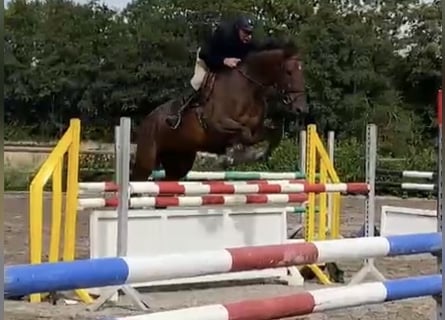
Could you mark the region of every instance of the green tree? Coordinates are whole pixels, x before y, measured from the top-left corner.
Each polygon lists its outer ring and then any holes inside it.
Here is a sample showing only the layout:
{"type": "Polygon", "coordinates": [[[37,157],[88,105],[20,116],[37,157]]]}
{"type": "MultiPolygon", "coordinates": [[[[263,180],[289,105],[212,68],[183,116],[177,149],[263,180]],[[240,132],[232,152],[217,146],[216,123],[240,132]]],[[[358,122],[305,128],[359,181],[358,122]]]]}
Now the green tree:
{"type": "Polygon", "coordinates": [[[94,1],[81,5],[68,0],[27,1],[14,0],[7,6],[5,23],[9,62],[6,66],[5,96],[7,121],[14,127],[25,128],[27,132],[52,136],[64,129],[70,117],[80,117],[85,124],[83,133],[89,137],[110,139],[114,132],[110,129],[122,115],[132,116],[136,125],[142,117],[158,105],[188,90],[197,48],[220,19],[242,13],[249,14],[257,20],[259,37],[270,35],[292,37],[302,48],[309,101],[320,131],[335,130],[339,139],[362,136],[366,122],[376,122],[386,136],[398,146],[404,144],[395,142],[417,143],[434,135],[433,121],[435,93],[439,85],[441,60],[439,49],[440,45],[441,16],[438,1],[422,4],[418,0],[394,1],[363,1],[228,0],[218,1],[198,0],[136,0],[119,13],[94,1]]]}

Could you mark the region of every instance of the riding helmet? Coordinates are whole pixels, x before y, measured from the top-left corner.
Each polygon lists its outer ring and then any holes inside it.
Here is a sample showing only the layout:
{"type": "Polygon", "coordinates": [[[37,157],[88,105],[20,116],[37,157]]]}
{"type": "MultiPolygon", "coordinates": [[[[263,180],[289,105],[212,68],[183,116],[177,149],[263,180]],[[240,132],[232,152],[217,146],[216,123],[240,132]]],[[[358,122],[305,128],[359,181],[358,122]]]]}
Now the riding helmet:
{"type": "Polygon", "coordinates": [[[249,18],[245,16],[242,16],[237,19],[235,24],[237,29],[240,29],[245,31],[252,32],[254,27],[252,19],[249,18]]]}

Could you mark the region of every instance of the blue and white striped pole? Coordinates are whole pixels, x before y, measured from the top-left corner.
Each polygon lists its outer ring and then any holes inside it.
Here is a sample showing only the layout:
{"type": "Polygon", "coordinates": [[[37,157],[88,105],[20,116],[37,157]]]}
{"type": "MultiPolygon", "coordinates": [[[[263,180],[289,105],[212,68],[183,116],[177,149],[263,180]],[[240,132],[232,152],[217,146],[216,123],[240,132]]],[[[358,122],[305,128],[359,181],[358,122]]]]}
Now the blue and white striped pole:
{"type": "Polygon", "coordinates": [[[6,266],[4,275],[5,289],[5,297],[28,295],[34,293],[59,291],[120,285],[160,280],[167,280],[188,277],[242,271],[330,262],[340,260],[362,259],[372,257],[378,257],[440,252],[442,245],[442,233],[426,233],[419,234],[341,239],[276,245],[233,248],[191,253],[161,255],[149,257],[130,257],[102,258],[67,262],[47,263],[31,265],[22,265],[6,266]]]}

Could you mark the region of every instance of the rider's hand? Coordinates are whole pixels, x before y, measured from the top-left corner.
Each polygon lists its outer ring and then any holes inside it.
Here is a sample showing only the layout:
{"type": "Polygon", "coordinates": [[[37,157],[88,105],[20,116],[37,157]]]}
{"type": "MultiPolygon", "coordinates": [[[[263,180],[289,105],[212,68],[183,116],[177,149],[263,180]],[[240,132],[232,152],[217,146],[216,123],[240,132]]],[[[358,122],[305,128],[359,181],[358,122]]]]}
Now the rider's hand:
{"type": "Polygon", "coordinates": [[[225,58],[223,62],[226,66],[231,68],[235,68],[240,61],[240,59],[236,58],[225,58]]]}

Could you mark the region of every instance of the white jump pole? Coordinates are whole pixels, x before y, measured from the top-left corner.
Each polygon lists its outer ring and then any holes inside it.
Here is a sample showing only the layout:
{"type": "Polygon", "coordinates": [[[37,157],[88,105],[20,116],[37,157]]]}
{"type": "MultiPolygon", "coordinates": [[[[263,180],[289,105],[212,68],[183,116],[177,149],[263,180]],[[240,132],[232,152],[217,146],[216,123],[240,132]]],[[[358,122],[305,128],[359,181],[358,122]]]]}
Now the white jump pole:
{"type": "MultiPolygon", "coordinates": [[[[117,233],[116,252],[118,257],[123,257],[127,256],[128,244],[128,221],[129,199],[130,197],[129,188],[131,141],[131,118],[120,118],[120,126],[115,128],[115,141],[116,145],[115,149],[116,169],[116,181],[118,185],[119,202],[117,209],[117,233]]],[[[116,295],[118,290],[122,290],[130,299],[135,306],[142,311],[149,310],[148,303],[144,301],[138,292],[134,288],[128,285],[117,286],[111,287],[102,294],[88,310],[95,311],[107,301],[111,299],[116,295]]]]}

